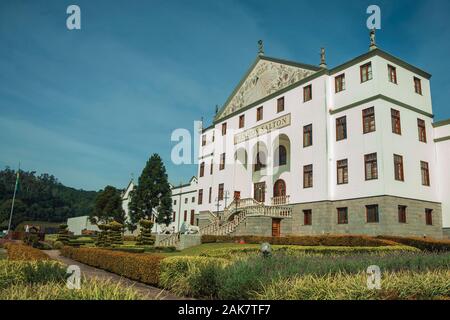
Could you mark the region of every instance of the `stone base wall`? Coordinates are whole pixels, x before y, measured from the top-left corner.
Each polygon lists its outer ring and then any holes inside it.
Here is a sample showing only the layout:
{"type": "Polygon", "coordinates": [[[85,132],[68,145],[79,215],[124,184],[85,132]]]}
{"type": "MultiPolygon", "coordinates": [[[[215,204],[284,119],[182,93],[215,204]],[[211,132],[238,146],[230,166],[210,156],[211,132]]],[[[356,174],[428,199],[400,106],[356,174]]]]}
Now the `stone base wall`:
{"type": "MultiPolygon", "coordinates": [[[[365,198],[337,201],[326,201],[310,203],[293,204],[292,218],[281,219],[281,236],[296,235],[348,234],[382,235],[413,236],[439,238],[443,238],[441,204],[436,203],[390,196],[378,196],[365,198]],[[366,205],[374,205],[378,205],[379,211],[379,223],[368,223],[366,217],[366,205]],[[337,208],[348,207],[348,224],[337,224],[337,208]],[[398,216],[398,205],[406,206],[406,223],[399,223],[398,216]],[[304,219],[303,210],[312,210],[312,225],[304,225],[304,219]],[[433,225],[427,225],[425,218],[425,209],[433,209],[433,225]]],[[[272,219],[268,217],[247,217],[246,221],[240,224],[233,235],[248,235],[271,236],[272,232],[272,219]]]]}
{"type": "Polygon", "coordinates": [[[450,228],[443,228],[443,238],[446,239],[450,239],[450,228]]]}

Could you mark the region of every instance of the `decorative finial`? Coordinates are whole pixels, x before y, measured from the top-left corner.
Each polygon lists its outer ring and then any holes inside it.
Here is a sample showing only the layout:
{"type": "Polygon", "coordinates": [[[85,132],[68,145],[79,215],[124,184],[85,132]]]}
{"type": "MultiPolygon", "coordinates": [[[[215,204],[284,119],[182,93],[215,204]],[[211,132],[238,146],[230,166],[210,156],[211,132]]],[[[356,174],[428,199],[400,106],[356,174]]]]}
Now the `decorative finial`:
{"type": "Polygon", "coordinates": [[[321,60],[320,67],[323,68],[327,68],[326,60],[325,55],[325,48],[321,48],[321,60]]]}
{"type": "Polygon", "coordinates": [[[219,108],[217,104],[216,103],[215,112],[216,116],[217,115],[219,110],[219,108]]]}
{"type": "Polygon", "coordinates": [[[374,27],[370,32],[370,45],[369,50],[373,50],[377,48],[376,44],[375,29],[374,27]]]}
{"type": "Polygon", "coordinates": [[[264,56],[264,47],[263,40],[259,40],[258,43],[258,55],[262,56],[263,54],[264,56]]]}
{"type": "Polygon", "coordinates": [[[134,173],[131,173],[131,181],[134,181],[134,173]]]}

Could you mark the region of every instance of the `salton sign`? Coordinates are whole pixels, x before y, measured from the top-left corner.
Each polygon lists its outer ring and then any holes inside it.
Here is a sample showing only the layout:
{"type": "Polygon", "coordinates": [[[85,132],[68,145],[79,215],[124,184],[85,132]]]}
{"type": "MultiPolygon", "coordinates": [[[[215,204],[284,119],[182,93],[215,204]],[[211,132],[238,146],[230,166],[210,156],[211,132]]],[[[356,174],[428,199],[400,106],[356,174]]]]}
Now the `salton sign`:
{"type": "Polygon", "coordinates": [[[291,114],[288,114],[272,120],[262,124],[239,133],[234,136],[234,145],[268,133],[274,130],[282,128],[291,125],[291,114]]]}

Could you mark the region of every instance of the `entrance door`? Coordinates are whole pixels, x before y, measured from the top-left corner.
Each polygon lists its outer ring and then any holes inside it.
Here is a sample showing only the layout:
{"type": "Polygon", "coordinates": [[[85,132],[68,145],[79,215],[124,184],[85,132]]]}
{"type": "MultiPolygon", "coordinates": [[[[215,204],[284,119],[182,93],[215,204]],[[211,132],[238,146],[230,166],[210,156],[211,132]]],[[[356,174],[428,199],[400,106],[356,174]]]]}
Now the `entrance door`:
{"type": "Polygon", "coordinates": [[[276,181],[274,185],[274,197],[278,197],[285,196],[286,194],[286,185],[284,181],[285,180],[280,179],[276,181]]]}
{"type": "Polygon", "coordinates": [[[265,200],[265,182],[261,182],[259,183],[255,183],[254,186],[254,199],[259,202],[264,202],[265,200]]]}
{"type": "Polygon", "coordinates": [[[272,236],[275,237],[280,237],[280,227],[281,219],[274,219],[276,218],[272,219],[272,236]]]}

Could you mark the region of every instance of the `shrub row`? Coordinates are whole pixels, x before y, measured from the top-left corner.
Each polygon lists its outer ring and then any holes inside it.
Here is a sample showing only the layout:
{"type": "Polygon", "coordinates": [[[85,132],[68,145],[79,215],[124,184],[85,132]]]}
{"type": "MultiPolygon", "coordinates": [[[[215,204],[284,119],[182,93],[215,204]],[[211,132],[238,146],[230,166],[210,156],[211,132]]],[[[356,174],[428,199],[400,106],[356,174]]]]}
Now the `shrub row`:
{"type": "MultiPolygon", "coordinates": [[[[326,246],[299,246],[289,245],[287,246],[276,246],[272,247],[272,253],[277,254],[299,255],[306,254],[345,254],[368,253],[377,253],[382,254],[406,252],[420,252],[420,250],[413,247],[400,245],[396,246],[372,247],[354,247],[344,246],[340,247],[326,246]]],[[[260,248],[251,247],[247,247],[240,247],[216,249],[201,253],[200,256],[230,259],[247,255],[253,255],[260,252],[260,248]]]]}
{"type": "Polygon", "coordinates": [[[158,285],[159,281],[160,265],[160,261],[165,257],[155,255],[132,253],[93,248],[74,248],[65,246],[61,251],[62,255],[72,259],[86,264],[95,267],[141,282],[152,285],[158,285]]]}
{"type": "Polygon", "coordinates": [[[9,242],[4,244],[4,246],[7,250],[8,258],[10,260],[49,260],[50,258],[44,253],[38,249],[28,246],[21,244],[9,242]]]}
{"type": "Polygon", "coordinates": [[[370,290],[367,286],[367,274],[362,272],[356,275],[344,274],[340,274],[321,276],[309,275],[296,277],[292,279],[285,279],[273,281],[268,285],[264,287],[262,292],[255,292],[251,298],[267,300],[340,300],[399,299],[405,300],[408,299],[416,300],[435,299],[450,299],[450,270],[437,270],[420,273],[406,271],[395,273],[383,273],[381,280],[381,290],[370,290]]]}
{"type": "Polygon", "coordinates": [[[376,238],[392,241],[406,245],[411,246],[418,248],[422,250],[434,252],[445,252],[450,251],[450,240],[441,240],[425,238],[411,237],[384,236],[379,236],[376,238]]]}
{"type": "Polygon", "coordinates": [[[231,243],[243,241],[250,244],[267,242],[271,244],[284,245],[320,246],[358,246],[365,247],[388,246],[399,245],[396,242],[388,240],[371,237],[363,235],[334,235],[312,236],[298,236],[276,237],[245,236],[224,236],[202,235],[202,243],[231,243]]]}

